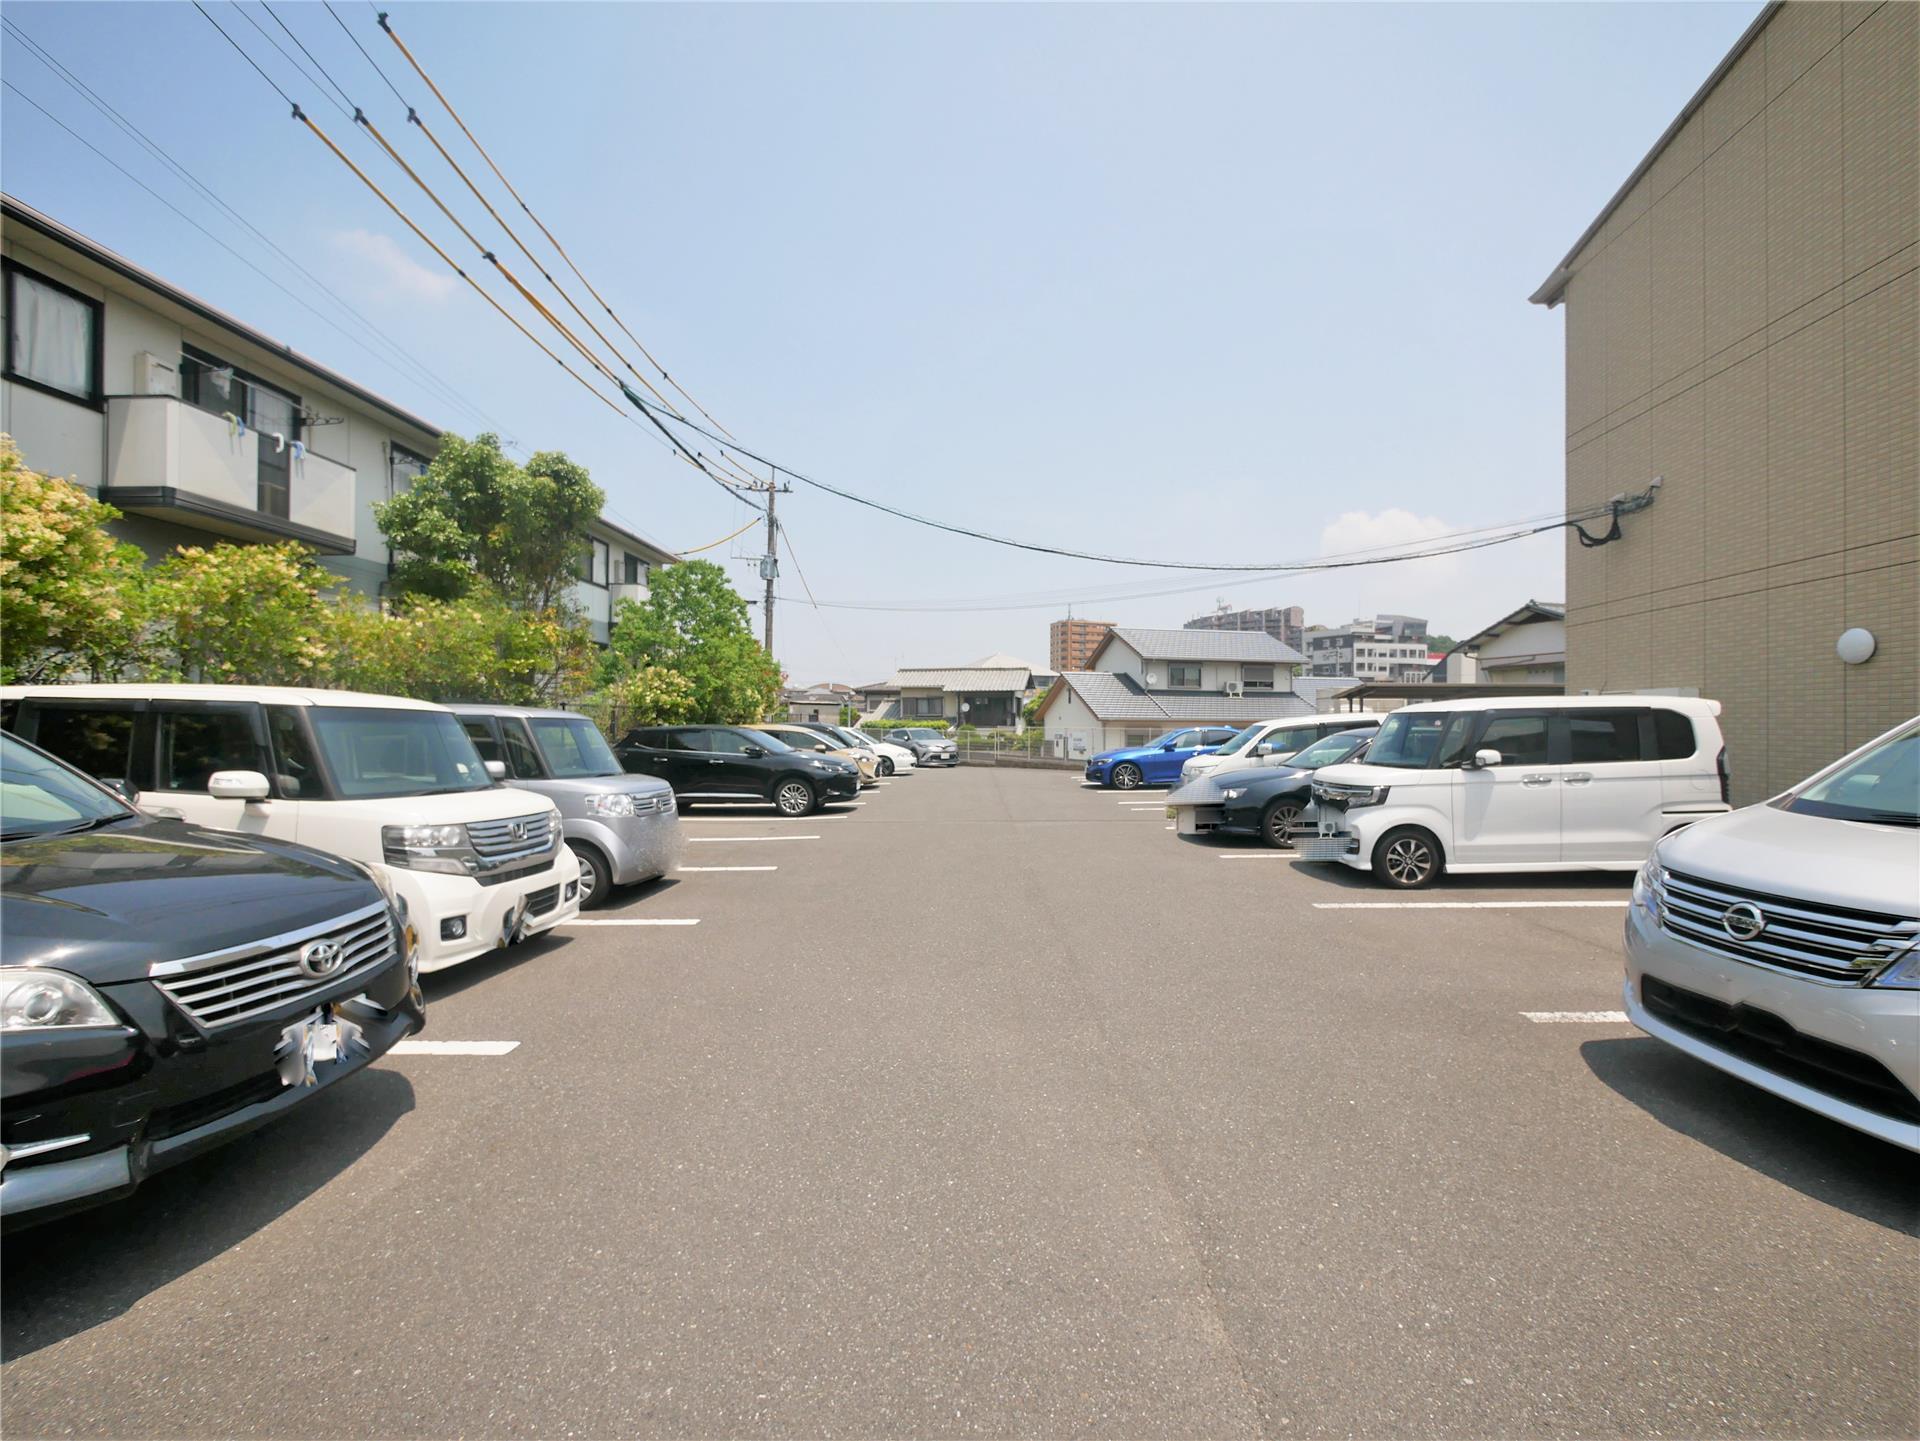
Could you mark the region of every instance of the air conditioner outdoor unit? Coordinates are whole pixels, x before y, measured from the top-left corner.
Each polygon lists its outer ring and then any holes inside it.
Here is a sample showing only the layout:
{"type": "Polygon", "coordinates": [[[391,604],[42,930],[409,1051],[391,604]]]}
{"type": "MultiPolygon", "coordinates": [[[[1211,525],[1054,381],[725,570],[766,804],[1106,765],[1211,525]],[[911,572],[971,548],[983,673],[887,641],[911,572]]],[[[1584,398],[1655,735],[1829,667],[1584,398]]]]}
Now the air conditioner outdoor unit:
{"type": "Polygon", "coordinates": [[[1225,682],[1223,687],[1224,693],[1229,696],[1238,696],[1242,695],[1242,683],[1235,681],[1225,682]]]}

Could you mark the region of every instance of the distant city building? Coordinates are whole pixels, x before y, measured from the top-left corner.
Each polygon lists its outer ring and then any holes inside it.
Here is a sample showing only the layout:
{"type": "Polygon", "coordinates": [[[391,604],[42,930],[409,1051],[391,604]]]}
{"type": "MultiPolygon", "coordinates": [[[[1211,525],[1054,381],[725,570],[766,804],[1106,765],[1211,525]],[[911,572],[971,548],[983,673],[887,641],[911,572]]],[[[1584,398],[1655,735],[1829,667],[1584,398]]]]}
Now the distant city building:
{"type": "Polygon", "coordinates": [[[1050,627],[1049,667],[1055,673],[1084,670],[1112,629],[1112,622],[1068,618],[1053,622],[1050,627]]]}
{"type": "Polygon", "coordinates": [[[1232,611],[1223,604],[1213,612],[1187,621],[1183,628],[1198,630],[1222,630],[1240,632],[1262,632],[1296,650],[1303,650],[1304,611],[1297,606],[1232,611]]]}
{"type": "Polygon", "coordinates": [[[1397,615],[1379,615],[1370,619],[1362,618],[1340,627],[1313,627],[1306,630],[1304,647],[1310,675],[1318,677],[1351,677],[1357,680],[1421,681],[1427,679],[1432,664],[1425,638],[1428,623],[1422,618],[1397,615]]]}

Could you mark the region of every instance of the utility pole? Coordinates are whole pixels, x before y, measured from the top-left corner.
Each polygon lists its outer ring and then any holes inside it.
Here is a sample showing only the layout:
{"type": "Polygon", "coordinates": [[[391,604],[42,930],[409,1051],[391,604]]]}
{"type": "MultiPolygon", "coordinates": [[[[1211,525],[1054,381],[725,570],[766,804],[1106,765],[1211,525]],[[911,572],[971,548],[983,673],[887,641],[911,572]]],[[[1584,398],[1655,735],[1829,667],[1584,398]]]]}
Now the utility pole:
{"type": "Polygon", "coordinates": [[[778,491],[777,474],[770,468],[770,477],[767,493],[766,516],[766,551],[761,563],[761,573],[765,582],[764,605],[764,646],[770,658],[773,654],[774,638],[774,589],[778,571],[777,541],[778,534],[775,504],[778,491]]]}

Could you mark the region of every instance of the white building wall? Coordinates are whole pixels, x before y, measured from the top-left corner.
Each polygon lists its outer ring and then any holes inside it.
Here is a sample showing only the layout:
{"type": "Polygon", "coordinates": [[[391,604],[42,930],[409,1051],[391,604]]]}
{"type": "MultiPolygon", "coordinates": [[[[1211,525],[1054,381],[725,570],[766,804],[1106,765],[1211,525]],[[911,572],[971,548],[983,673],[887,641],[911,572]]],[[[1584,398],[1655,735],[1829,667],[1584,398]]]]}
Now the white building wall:
{"type": "Polygon", "coordinates": [[[1564,620],[1541,620],[1514,627],[1477,647],[1477,654],[1483,668],[1496,663],[1501,656],[1566,655],[1566,630],[1564,620]]]}

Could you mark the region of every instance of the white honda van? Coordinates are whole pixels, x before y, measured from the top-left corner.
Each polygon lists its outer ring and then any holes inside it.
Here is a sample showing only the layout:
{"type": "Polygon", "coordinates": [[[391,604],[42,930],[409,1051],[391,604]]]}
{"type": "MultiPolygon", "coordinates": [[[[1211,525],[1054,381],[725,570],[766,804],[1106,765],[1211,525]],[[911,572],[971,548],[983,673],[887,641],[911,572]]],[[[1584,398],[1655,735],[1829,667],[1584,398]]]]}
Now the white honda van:
{"type": "Polygon", "coordinates": [[[401,698],[314,689],[210,685],[120,684],[0,687],[7,728],[155,811],[170,812],[194,824],[294,841],[378,868],[405,901],[417,935],[421,971],[438,970],[546,930],[579,914],[579,867],[563,840],[558,812],[547,798],[498,785],[455,716],[440,706],[401,698]]]}
{"type": "Polygon", "coordinates": [[[1296,843],[1301,858],[1370,869],[1383,883],[1404,889],[1427,885],[1445,872],[1636,871],[1662,835],[1700,818],[1728,811],[1728,776],[1716,700],[1651,695],[1458,700],[1410,705],[1385,717],[1363,764],[1329,766],[1315,774],[1307,823],[1318,832],[1296,843]]]}

